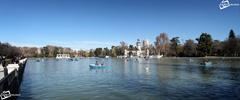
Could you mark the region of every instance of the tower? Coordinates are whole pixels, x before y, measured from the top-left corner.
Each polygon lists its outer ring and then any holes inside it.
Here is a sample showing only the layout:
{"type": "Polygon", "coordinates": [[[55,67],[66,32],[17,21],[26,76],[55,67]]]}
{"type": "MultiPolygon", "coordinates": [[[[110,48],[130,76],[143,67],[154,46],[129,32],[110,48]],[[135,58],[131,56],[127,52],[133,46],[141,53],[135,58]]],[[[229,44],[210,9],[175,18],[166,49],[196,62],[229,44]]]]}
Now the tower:
{"type": "Polygon", "coordinates": [[[141,51],[141,43],[140,39],[137,39],[137,44],[136,42],[137,49],[141,51]]]}
{"type": "Polygon", "coordinates": [[[142,56],[141,55],[141,51],[142,53],[141,48],[141,43],[140,39],[137,39],[137,43],[136,44],[137,48],[137,52],[136,52],[138,57],[142,56]]]}

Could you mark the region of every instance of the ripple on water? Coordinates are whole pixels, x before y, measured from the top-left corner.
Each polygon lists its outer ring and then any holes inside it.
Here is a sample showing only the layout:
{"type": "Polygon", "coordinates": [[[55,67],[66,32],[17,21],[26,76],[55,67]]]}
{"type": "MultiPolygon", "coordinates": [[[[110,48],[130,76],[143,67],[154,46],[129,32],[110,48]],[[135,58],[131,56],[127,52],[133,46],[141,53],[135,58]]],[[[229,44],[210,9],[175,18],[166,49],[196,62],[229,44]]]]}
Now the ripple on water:
{"type": "Polygon", "coordinates": [[[46,59],[42,62],[36,62],[35,59],[30,59],[27,64],[24,75],[23,81],[21,85],[21,96],[17,99],[22,100],[74,100],[79,99],[84,100],[124,100],[122,99],[131,100],[177,100],[181,99],[188,100],[200,100],[223,99],[230,99],[235,100],[239,99],[240,81],[239,76],[240,70],[239,66],[240,62],[236,60],[231,61],[219,59],[213,61],[215,65],[211,68],[207,69],[199,66],[198,62],[201,62],[201,59],[192,59],[195,61],[191,63],[186,62],[186,59],[176,59],[164,58],[159,60],[155,59],[149,60],[148,61],[142,60],[137,61],[133,60],[126,62],[120,59],[81,59],[78,61],[73,62],[67,61],[57,61],[54,59],[46,59]],[[109,69],[89,69],[89,64],[94,62],[98,60],[104,61],[112,67],[109,69]]]}

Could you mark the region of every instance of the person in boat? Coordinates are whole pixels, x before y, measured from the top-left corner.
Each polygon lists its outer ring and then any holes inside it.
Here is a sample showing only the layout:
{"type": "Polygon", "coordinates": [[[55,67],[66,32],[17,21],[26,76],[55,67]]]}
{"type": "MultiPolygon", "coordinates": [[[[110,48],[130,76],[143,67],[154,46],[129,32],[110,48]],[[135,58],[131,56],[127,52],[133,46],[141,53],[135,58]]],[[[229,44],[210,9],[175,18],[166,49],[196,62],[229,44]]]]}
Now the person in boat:
{"type": "Polygon", "coordinates": [[[99,65],[98,61],[96,61],[95,65],[99,65]]]}
{"type": "Polygon", "coordinates": [[[204,65],[206,65],[212,63],[208,60],[210,59],[204,59],[202,63],[199,64],[204,65]]]}
{"type": "Polygon", "coordinates": [[[208,59],[204,59],[204,63],[208,63],[210,61],[208,59]]]}

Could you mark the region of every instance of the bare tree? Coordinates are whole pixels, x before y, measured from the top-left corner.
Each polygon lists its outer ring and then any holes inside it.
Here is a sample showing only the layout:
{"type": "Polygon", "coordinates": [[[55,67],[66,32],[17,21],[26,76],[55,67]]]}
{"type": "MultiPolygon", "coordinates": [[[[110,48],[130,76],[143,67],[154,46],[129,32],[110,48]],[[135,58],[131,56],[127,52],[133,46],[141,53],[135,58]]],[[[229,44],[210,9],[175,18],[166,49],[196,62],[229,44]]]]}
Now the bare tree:
{"type": "Polygon", "coordinates": [[[120,41],[120,46],[119,51],[120,49],[120,55],[124,55],[125,48],[126,50],[128,47],[127,43],[123,41],[121,43],[120,41]]]}
{"type": "Polygon", "coordinates": [[[128,46],[126,42],[122,41],[121,43],[120,41],[120,47],[123,49],[127,49],[128,46]]]}
{"type": "Polygon", "coordinates": [[[193,40],[189,39],[188,41],[187,39],[183,46],[183,52],[184,56],[190,57],[195,56],[196,56],[196,50],[197,44],[195,44],[193,40]]]}
{"type": "Polygon", "coordinates": [[[169,43],[169,39],[166,33],[160,33],[160,35],[156,37],[156,42],[155,43],[156,49],[158,54],[162,54],[165,55],[168,49],[169,43]]]}

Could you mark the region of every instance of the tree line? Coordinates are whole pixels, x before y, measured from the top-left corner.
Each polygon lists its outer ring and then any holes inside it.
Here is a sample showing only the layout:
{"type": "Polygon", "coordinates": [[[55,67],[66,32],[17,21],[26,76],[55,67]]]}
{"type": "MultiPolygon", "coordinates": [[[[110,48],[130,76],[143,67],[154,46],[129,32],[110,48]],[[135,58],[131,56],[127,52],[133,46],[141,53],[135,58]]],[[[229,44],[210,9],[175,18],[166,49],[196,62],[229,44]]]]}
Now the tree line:
{"type": "MultiPolygon", "coordinates": [[[[195,40],[191,39],[186,40],[185,43],[181,44],[180,41],[180,37],[174,37],[170,39],[168,37],[167,33],[161,33],[157,36],[156,37],[154,44],[150,44],[148,45],[144,44],[144,40],[142,46],[142,50],[144,50],[148,49],[150,53],[150,55],[162,55],[172,57],[197,57],[214,56],[235,57],[239,57],[240,55],[240,36],[236,36],[235,32],[232,30],[230,30],[229,35],[226,39],[222,41],[218,40],[214,40],[211,35],[211,34],[207,33],[203,33],[197,38],[195,40]]],[[[137,50],[136,46],[131,45],[127,45],[127,43],[121,41],[119,46],[112,46],[111,49],[105,48],[104,49],[100,48],[96,48],[95,50],[90,50],[90,56],[106,56],[106,55],[114,57],[124,55],[124,51],[125,49],[132,50],[137,50]]]]}
{"type": "MultiPolygon", "coordinates": [[[[235,32],[232,30],[230,30],[229,35],[226,39],[222,41],[218,40],[214,40],[210,34],[208,33],[203,33],[196,39],[195,40],[191,39],[186,40],[184,43],[180,43],[180,37],[174,37],[170,39],[168,37],[167,33],[161,33],[157,36],[156,37],[155,41],[153,44],[149,44],[145,41],[143,41],[142,46],[142,50],[144,50],[148,49],[151,56],[152,55],[162,55],[172,57],[170,56],[177,57],[195,57],[214,56],[235,57],[239,57],[240,55],[240,36],[236,36],[235,32]]],[[[47,46],[41,48],[33,47],[19,47],[13,46],[7,43],[0,43],[0,56],[5,56],[10,58],[16,56],[20,56],[20,55],[28,57],[56,57],[57,53],[58,54],[66,53],[69,54],[73,57],[81,56],[84,57],[90,57],[97,56],[95,57],[107,56],[111,56],[113,57],[120,56],[124,55],[124,50],[126,49],[131,51],[132,50],[137,50],[137,47],[133,45],[128,45],[126,42],[122,41],[119,46],[113,46],[110,48],[104,47],[106,48],[101,48],[101,47],[93,49],[87,50],[79,50],[77,51],[70,48],[63,48],[65,47],[47,45],[47,46]]]]}
{"type": "Polygon", "coordinates": [[[13,57],[18,56],[22,55],[20,49],[18,47],[10,45],[9,43],[1,43],[0,41],[0,56],[5,56],[7,58],[15,58],[13,57]]]}
{"type": "Polygon", "coordinates": [[[240,55],[240,37],[235,34],[233,30],[230,30],[229,35],[224,41],[217,40],[213,40],[212,36],[210,34],[206,33],[202,33],[199,38],[196,39],[197,42],[195,44],[194,40],[188,39],[190,40],[186,40],[186,41],[182,46],[179,41],[179,37],[175,37],[171,39],[169,44],[166,45],[169,45],[168,51],[163,51],[165,52],[167,56],[175,56],[184,57],[182,56],[191,57],[198,57],[211,56],[215,56],[234,57],[239,57],[240,55]]]}

